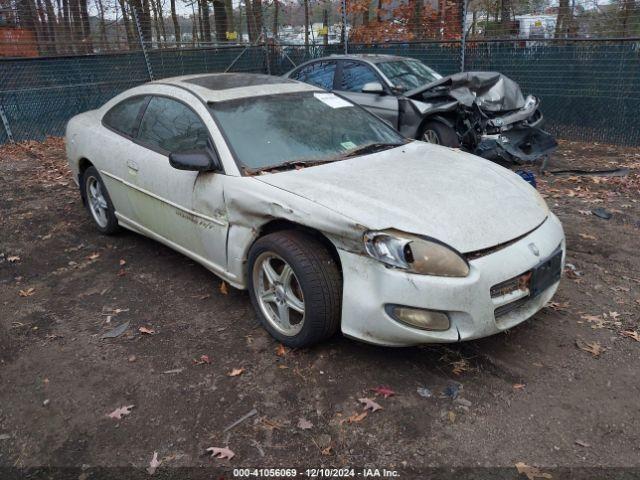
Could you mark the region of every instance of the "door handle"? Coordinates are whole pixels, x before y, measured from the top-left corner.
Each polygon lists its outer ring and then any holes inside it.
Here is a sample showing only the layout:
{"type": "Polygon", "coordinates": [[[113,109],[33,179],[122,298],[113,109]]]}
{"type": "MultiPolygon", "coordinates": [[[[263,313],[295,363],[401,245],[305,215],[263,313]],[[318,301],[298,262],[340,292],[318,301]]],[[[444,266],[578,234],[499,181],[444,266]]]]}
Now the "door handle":
{"type": "Polygon", "coordinates": [[[128,168],[136,172],[140,171],[139,170],[138,164],[135,161],[131,160],[127,160],[127,164],[128,168]]]}

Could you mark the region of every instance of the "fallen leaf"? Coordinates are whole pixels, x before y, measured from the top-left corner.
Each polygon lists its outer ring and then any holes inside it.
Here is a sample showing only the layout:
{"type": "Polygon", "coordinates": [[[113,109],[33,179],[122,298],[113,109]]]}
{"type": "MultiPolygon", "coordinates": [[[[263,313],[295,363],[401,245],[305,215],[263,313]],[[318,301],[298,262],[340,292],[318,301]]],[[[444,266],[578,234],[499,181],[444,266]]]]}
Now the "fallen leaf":
{"type": "Polygon", "coordinates": [[[120,259],[119,262],[119,266],[121,266],[121,267],[125,266],[127,262],[126,261],[125,259],[120,259]]]}
{"type": "Polygon", "coordinates": [[[513,387],[514,390],[522,390],[524,389],[526,385],[521,383],[517,383],[519,384],[514,384],[513,387]]]}
{"type": "Polygon", "coordinates": [[[231,370],[227,375],[231,377],[234,377],[242,375],[245,370],[245,368],[235,368],[231,370]]]}
{"type": "Polygon", "coordinates": [[[602,354],[606,349],[600,345],[598,341],[590,342],[584,342],[580,340],[576,340],[576,344],[578,348],[586,352],[591,353],[594,358],[602,354]]]}
{"type": "Polygon", "coordinates": [[[100,257],[100,253],[96,252],[94,252],[85,258],[92,261],[95,260],[100,257]]]}
{"type": "Polygon", "coordinates": [[[454,423],[456,419],[456,415],[455,412],[451,411],[448,411],[448,418],[451,423],[454,423]]]}
{"type": "Polygon", "coordinates": [[[458,376],[462,374],[464,372],[470,370],[470,367],[469,362],[465,359],[461,359],[450,364],[454,367],[452,371],[453,374],[458,376]]]}
{"type": "Polygon", "coordinates": [[[592,214],[590,210],[578,210],[578,213],[582,215],[590,215],[592,214]]]}
{"type": "Polygon", "coordinates": [[[640,342],[640,334],[636,331],[626,330],[621,332],[621,335],[632,339],[638,342],[640,342]]]}
{"type": "Polygon", "coordinates": [[[350,424],[353,423],[358,423],[362,421],[368,415],[368,411],[365,410],[359,414],[357,412],[355,413],[349,417],[340,421],[340,423],[342,423],[346,422],[350,424]]]}
{"type": "Polygon", "coordinates": [[[228,295],[228,288],[226,282],[222,281],[224,282],[221,282],[219,289],[222,295],[228,295]]]}
{"type": "Polygon", "coordinates": [[[610,311],[609,314],[610,317],[615,320],[616,319],[621,316],[621,314],[615,311],[610,311]]]}
{"type": "Polygon", "coordinates": [[[596,240],[598,239],[594,236],[589,234],[582,233],[579,233],[579,236],[584,239],[589,240],[596,240]]]}
{"type": "Polygon", "coordinates": [[[153,475],[158,467],[161,465],[162,461],[159,461],[157,452],[154,451],[153,457],[152,458],[147,469],[147,472],[151,475],[153,475]]]}
{"type": "Polygon", "coordinates": [[[145,334],[152,335],[156,333],[154,329],[141,326],[143,327],[139,327],[138,331],[143,334],[145,334]]]}
{"type": "Polygon", "coordinates": [[[303,430],[307,430],[312,428],[313,426],[313,424],[309,421],[304,418],[300,418],[298,422],[297,427],[303,430]]]}
{"type": "Polygon", "coordinates": [[[380,386],[375,388],[369,389],[372,391],[383,396],[385,398],[387,398],[395,395],[395,391],[386,386],[380,386]]]}
{"type": "Polygon", "coordinates": [[[15,263],[20,261],[21,259],[21,257],[19,256],[8,256],[7,259],[8,262],[11,263],[15,263]]]}
{"type": "Polygon", "coordinates": [[[286,356],[287,352],[287,350],[285,346],[281,344],[279,344],[276,349],[276,354],[277,356],[282,357],[286,356]]]}
{"type": "Polygon", "coordinates": [[[30,288],[22,290],[19,291],[19,296],[22,297],[28,297],[34,295],[35,291],[35,288],[31,287],[30,288]]]}
{"type": "Polygon", "coordinates": [[[125,406],[118,408],[112,412],[107,415],[109,417],[115,419],[121,419],[123,415],[124,416],[128,415],[131,413],[131,409],[134,408],[134,405],[128,405],[130,406],[125,406]]]}
{"type": "Polygon", "coordinates": [[[551,479],[552,477],[550,474],[541,472],[538,468],[529,466],[522,462],[519,462],[515,464],[516,469],[517,467],[518,474],[525,474],[528,480],[535,480],[536,478],[540,478],[551,479]]]}
{"type": "Polygon", "coordinates": [[[360,403],[364,404],[364,409],[366,410],[370,410],[372,413],[378,410],[381,410],[382,408],[378,403],[373,400],[369,398],[362,398],[358,399],[360,403]]]}
{"type": "Polygon", "coordinates": [[[590,444],[584,441],[577,439],[579,440],[575,440],[575,444],[576,444],[583,447],[588,448],[591,446],[590,444]]]}
{"type": "Polygon", "coordinates": [[[323,455],[327,456],[331,454],[332,448],[332,446],[329,446],[321,450],[322,455],[323,455]]]}
{"type": "Polygon", "coordinates": [[[194,365],[211,364],[211,361],[208,355],[203,354],[203,355],[200,356],[199,359],[192,359],[192,362],[194,365]]]}
{"type": "Polygon", "coordinates": [[[206,449],[206,451],[211,453],[211,456],[220,459],[232,459],[235,455],[235,453],[227,447],[222,448],[220,447],[211,447],[206,449]]]}

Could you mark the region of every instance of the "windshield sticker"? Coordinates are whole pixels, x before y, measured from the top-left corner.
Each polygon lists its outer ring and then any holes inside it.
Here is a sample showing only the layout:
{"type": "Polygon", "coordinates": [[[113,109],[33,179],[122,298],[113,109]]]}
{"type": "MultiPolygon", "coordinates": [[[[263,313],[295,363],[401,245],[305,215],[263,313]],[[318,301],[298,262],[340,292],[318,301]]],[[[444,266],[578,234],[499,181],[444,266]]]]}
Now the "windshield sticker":
{"type": "Polygon", "coordinates": [[[330,107],[335,109],[339,108],[348,107],[352,107],[353,105],[347,101],[331,93],[314,93],[315,98],[321,101],[330,107]]]}
{"type": "Polygon", "coordinates": [[[341,144],[340,144],[345,150],[349,150],[355,148],[356,148],[357,145],[354,143],[350,141],[344,141],[346,142],[341,142],[341,144]]]}

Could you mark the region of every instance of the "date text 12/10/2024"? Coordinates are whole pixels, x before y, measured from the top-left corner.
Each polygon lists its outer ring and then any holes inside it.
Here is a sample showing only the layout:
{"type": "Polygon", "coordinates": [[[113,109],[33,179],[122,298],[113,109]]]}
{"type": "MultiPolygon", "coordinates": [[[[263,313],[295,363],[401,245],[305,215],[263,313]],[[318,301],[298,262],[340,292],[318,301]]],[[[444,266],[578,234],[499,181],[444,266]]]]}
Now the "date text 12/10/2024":
{"type": "Polygon", "coordinates": [[[294,478],[298,477],[311,478],[400,478],[400,473],[396,470],[389,469],[367,468],[358,469],[350,468],[308,468],[304,469],[286,468],[242,468],[233,470],[233,478],[271,478],[275,479],[282,478],[294,478]]]}

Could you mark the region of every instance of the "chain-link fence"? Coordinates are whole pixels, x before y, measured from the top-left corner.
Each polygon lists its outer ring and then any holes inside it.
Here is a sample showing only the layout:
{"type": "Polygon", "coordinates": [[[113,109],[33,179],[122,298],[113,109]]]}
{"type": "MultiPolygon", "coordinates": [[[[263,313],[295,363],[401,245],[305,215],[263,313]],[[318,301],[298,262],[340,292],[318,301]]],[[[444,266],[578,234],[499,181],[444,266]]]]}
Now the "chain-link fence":
{"type": "Polygon", "coordinates": [[[548,130],[563,138],[640,146],[640,131],[636,118],[640,109],[640,0],[354,0],[340,1],[318,0],[55,0],[0,0],[0,143],[63,134],[66,121],[75,114],[96,107],[123,90],[154,79],[186,74],[225,71],[282,74],[308,59],[339,53],[374,53],[416,57],[443,75],[463,70],[492,70],[501,72],[519,82],[524,92],[540,96],[548,130]]]}

